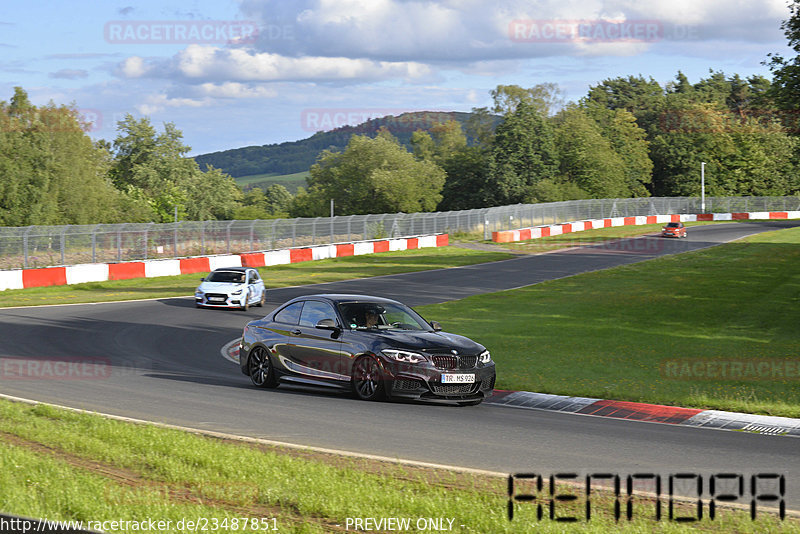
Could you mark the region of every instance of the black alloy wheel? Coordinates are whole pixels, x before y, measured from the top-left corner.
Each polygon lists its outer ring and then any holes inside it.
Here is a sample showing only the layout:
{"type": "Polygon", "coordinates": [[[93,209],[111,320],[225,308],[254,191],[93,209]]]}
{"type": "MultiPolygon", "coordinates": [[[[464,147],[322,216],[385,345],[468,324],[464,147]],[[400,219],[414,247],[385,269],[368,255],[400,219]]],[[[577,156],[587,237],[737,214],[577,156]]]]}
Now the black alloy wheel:
{"type": "Polygon", "coordinates": [[[364,400],[379,400],[384,398],[384,382],[382,377],[380,364],[372,356],[365,356],[356,361],[353,370],[352,383],[353,391],[358,398],[364,400]]]}
{"type": "Polygon", "coordinates": [[[251,352],[248,358],[248,373],[253,384],[258,387],[265,388],[272,388],[276,387],[278,383],[268,354],[266,349],[262,347],[256,347],[251,352]]]}

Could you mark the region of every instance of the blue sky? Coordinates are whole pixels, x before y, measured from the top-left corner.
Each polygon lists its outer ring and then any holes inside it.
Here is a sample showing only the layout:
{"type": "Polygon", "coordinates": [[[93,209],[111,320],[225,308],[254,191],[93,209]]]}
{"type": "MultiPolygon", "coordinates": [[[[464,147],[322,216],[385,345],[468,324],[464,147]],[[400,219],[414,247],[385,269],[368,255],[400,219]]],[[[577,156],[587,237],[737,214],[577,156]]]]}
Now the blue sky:
{"type": "Polygon", "coordinates": [[[489,91],[500,83],[530,86],[545,82],[557,83],[570,101],[580,99],[589,87],[607,78],[643,74],[666,84],[681,69],[693,83],[713,69],[744,76],[770,73],[761,63],[769,52],[789,53],[779,23],[790,14],[784,0],[621,0],[601,1],[351,0],[138,1],[6,2],[0,16],[0,100],[8,100],[17,84],[26,89],[34,103],[73,104],[96,121],[91,136],[113,140],[116,122],[126,115],[149,116],[155,125],[174,121],[195,153],[302,139],[311,135],[318,124],[340,125],[347,120],[413,110],[462,111],[490,104],[489,91]]]}

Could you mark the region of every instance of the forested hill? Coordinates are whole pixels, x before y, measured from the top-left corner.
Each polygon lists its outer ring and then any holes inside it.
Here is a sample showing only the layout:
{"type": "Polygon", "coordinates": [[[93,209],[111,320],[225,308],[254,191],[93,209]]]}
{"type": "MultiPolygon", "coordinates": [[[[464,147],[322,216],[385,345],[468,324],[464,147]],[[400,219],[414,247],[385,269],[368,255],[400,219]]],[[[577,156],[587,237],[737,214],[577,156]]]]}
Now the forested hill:
{"type": "MultiPolygon", "coordinates": [[[[269,173],[288,174],[309,170],[321,151],[327,149],[338,151],[343,151],[353,134],[373,136],[384,126],[404,145],[410,149],[410,138],[415,130],[429,130],[433,125],[451,120],[457,120],[466,131],[466,122],[472,114],[461,112],[427,112],[423,111],[372,119],[356,126],[347,126],[316,133],[310,137],[302,140],[268,145],[244,147],[205,154],[193,157],[203,170],[207,164],[235,177],[269,173]]],[[[324,118],[320,124],[324,125],[324,118]]]]}

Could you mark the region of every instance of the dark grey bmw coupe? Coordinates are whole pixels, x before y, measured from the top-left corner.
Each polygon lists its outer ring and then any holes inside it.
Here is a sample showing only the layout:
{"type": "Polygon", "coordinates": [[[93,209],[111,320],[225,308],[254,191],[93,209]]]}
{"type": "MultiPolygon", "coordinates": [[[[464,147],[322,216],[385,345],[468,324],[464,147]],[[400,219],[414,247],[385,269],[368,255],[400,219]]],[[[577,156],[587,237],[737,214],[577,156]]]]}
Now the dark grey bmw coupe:
{"type": "Polygon", "coordinates": [[[363,295],[321,294],[296,298],[280,306],[268,316],[248,323],[244,329],[240,350],[240,369],[259,387],[272,388],[283,382],[334,387],[351,391],[360,399],[373,400],[391,397],[467,405],[478,404],[492,393],[495,381],[495,365],[485,347],[465,337],[443,332],[436,321],[428,322],[412,309],[398,301],[363,295]]]}

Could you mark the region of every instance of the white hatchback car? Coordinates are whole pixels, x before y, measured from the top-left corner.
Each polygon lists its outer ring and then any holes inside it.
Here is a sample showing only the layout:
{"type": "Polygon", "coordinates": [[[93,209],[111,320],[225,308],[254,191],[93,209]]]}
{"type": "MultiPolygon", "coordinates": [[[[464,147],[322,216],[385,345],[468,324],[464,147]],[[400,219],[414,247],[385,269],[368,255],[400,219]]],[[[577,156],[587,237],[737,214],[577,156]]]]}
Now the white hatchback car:
{"type": "Polygon", "coordinates": [[[244,267],[217,268],[207,276],[201,279],[202,282],[195,292],[196,307],[220,307],[248,309],[250,305],[263,306],[266,300],[266,292],[264,284],[256,269],[244,267]]]}

